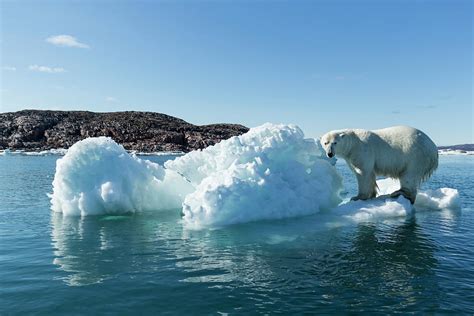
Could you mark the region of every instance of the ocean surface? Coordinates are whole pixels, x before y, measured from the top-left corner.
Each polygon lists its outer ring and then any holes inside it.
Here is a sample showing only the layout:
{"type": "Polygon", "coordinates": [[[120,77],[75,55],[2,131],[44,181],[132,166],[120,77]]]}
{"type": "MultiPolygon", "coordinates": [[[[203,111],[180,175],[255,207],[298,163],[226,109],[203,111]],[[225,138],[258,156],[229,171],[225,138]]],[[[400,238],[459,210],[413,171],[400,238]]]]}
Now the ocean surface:
{"type": "MultiPolygon", "coordinates": [[[[441,156],[439,169],[424,187],[434,189],[442,187],[456,188],[460,192],[462,208],[453,210],[415,210],[410,216],[358,223],[337,222],[331,214],[323,213],[298,218],[240,224],[217,230],[192,231],[184,229],[180,220],[180,210],[165,212],[151,212],[122,216],[65,217],[51,211],[47,193],[51,192],[57,156],[0,156],[0,315],[21,314],[67,315],[82,314],[207,314],[211,315],[242,314],[361,313],[395,313],[474,314],[474,156],[441,156]]],[[[343,162],[338,162],[337,167],[344,177],[347,198],[356,194],[356,180],[343,162]]],[[[176,156],[147,156],[142,158],[161,163],[176,156]]]]}

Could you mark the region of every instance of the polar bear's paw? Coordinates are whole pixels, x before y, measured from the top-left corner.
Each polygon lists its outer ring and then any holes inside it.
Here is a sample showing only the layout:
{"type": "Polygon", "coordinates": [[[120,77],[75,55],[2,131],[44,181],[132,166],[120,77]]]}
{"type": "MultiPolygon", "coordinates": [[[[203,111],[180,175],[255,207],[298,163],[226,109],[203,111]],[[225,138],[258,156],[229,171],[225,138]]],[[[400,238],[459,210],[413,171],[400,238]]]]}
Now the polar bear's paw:
{"type": "Polygon", "coordinates": [[[413,206],[414,202],[415,204],[416,194],[417,193],[413,194],[408,190],[403,188],[400,189],[391,193],[390,196],[392,198],[399,198],[397,197],[402,196],[404,197],[410,201],[413,206]]]}

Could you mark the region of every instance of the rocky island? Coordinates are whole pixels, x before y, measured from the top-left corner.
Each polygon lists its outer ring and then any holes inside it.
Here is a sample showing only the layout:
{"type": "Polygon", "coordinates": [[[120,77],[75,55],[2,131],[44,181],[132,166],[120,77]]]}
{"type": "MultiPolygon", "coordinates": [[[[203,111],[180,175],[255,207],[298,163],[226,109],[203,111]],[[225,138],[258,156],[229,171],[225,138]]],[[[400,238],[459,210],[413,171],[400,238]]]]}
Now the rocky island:
{"type": "Polygon", "coordinates": [[[68,148],[76,142],[88,137],[109,136],[129,150],[144,152],[171,151],[187,152],[197,149],[201,149],[225,139],[248,132],[248,127],[236,124],[226,124],[194,125],[178,118],[156,112],[138,112],[134,111],[99,113],[84,111],[23,110],[18,112],[0,113],[0,149],[36,151],[60,148],[68,148]]]}

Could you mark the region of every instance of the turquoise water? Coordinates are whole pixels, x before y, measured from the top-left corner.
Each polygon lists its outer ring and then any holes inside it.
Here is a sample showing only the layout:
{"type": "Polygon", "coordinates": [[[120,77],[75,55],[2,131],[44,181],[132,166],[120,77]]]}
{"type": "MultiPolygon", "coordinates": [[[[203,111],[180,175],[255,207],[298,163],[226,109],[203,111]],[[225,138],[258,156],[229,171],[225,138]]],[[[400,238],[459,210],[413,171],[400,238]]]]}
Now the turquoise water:
{"type": "MultiPolygon", "coordinates": [[[[424,188],[452,187],[460,190],[462,209],[437,211],[417,210],[411,216],[381,221],[353,224],[339,222],[327,213],[293,219],[242,224],[218,230],[188,231],[181,226],[179,211],[103,217],[67,218],[51,212],[47,193],[51,192],[56,157],[3,156],[0,160],[0,314],[95,314],[99,313],[124,314],[279,314],[353,312],[380,312],[474,313],[474,193],[472,181],[474,177],[474,156],[445,156],[440,158],[440,167],[424,188]]],[[[355,184],[352,174],[342,162],[336,166],[345,177],[347,197],[355,193],[355,184]]],[[[145,157],[160,162],[167,157],[145,157]]]]}

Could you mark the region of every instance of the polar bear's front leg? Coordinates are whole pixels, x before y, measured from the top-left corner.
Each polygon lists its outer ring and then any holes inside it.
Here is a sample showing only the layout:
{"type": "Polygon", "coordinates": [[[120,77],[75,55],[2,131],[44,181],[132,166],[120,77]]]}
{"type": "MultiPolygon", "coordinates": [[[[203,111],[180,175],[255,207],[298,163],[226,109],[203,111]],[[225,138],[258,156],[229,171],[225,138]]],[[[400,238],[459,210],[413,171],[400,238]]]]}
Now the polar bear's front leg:
{"type": "Polygon", "coordinates": [[[350,198],[354,201],[359,200],[365,200],[377,197],[376,196],[376,178],[374,172],[365,172],[358,170],[360,172],[356,172],[356,176],[358,184],[358,195],[352,198],[350,198]]]}

